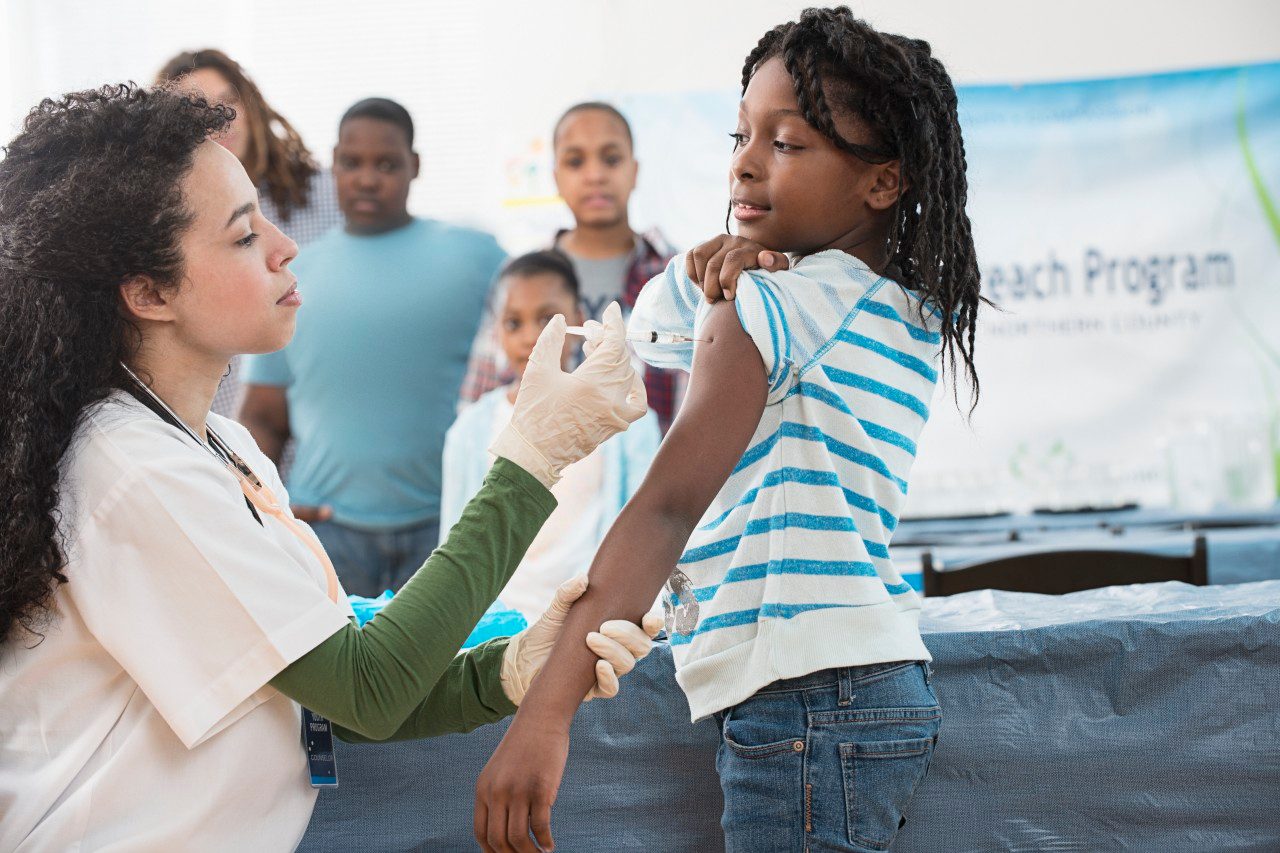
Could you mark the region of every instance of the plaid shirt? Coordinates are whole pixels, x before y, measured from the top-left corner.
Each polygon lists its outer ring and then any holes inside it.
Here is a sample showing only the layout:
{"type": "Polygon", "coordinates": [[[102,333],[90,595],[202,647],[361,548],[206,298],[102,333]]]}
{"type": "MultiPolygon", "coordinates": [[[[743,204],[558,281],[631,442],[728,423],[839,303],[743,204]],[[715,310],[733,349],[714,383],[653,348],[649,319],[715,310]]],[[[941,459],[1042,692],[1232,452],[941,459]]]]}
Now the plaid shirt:
{"type": "MultiPolygon", "coordinates": [[[[473,345],[467,374],[461,389],[461,403],[471,403],[489,391],[514,381],[514,375],[501,356],[496,324],[497,296],[496,292],[494,302],[483,323],[473,345]]],[[[626,274],[620,299],[628,311],[633,308],[641,290],[648,281],[663,271],[674,252],[656,230],[638,237],[636,253],[626,274]]],[[[677,407],[677,393],[676,372],[645,366],[644,380],[650,408],[654,411],[664,435],[673,420],[677,407]]],[[[558,243],[564,231],[556,235],[553,245],[558,243]]]]}

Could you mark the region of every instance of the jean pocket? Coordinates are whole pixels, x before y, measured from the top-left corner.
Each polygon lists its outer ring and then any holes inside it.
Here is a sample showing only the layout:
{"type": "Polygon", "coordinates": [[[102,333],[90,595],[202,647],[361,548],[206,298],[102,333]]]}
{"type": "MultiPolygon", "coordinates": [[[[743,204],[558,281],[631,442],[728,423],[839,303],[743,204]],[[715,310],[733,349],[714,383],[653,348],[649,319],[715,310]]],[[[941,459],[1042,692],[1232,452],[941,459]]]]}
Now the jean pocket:
{"type": "Polygon", "coordinates": [[[903,815],[919,783],[926,775],[935,737],[921,737],[901,740],[843,743],[839,747],[845,794],[848,838],[851,844],[875,850],[888,850],[903,820],[903,815]]]}
{"type": "Polygon", "coordinates": [[[797,738],[751,746],[739,743],[726,733],[724,739],[725,745],[737,756],[749,759],[760,759],[782,754],[791,754],[802,753],[805,748],[805,739],[797,738]]]}
{"type": "Polygon", "coordinates": [[[779,734],[788,733],[790,727],[784,723],[786,715],[779,715],[781,719],[768,717],[766,708],[745,707],[741,705],[726,711],[722,724],[722,738],[725,745],[735,756],[748,759],[761,759],[782,754],[802,754],[806,747],[806,738],[803,732],[798,736],[779,739],[779,734]],[[764,710],[765,714],[751,713],[764,710]]]}

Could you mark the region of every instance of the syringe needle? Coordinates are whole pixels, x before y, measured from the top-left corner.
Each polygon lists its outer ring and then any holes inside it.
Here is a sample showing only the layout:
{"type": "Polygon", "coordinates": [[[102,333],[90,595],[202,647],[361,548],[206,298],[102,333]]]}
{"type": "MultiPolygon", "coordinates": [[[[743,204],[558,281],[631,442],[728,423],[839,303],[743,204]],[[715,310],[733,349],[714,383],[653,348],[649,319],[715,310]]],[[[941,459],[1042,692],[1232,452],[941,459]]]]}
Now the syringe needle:
{"type": "MultiPolygon", "coordinates": [[[[652,331],[629,331],[626,338],[630,342],[670,345],[698,342],[704,340],[689,336],[666,332],[652,331]]],[[[601,331],[594,327],[589,329],[581,326],[570,326],[566,328],[566,333],[585,337],[590,340],[600,337],[601,331]]]]}
{"type": "Polygon", "coordinates": [[[703,340],[688,336],[672,333],[665,333],[656,331],[642,332],[637,331],[627,333],[627,341],[664,345],[669,345],[697,342],[703,340]]]}

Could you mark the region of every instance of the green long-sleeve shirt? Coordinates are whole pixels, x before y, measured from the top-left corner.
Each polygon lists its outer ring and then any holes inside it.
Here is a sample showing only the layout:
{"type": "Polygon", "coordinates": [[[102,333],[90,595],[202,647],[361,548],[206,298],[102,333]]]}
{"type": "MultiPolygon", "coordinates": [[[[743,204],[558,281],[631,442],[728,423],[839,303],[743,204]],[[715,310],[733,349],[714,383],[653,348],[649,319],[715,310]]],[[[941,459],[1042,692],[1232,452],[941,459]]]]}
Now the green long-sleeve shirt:
{"type": "Polygon", "coordinates": [[[537,533],[556,506],[555,498],[536,479],[512,462],[499,458],[443,543],[390,602],[362,629],[352,624],[328,638],[278,674],[271,682],[279,691],[334,723],[334,731],[344,740],[360,742],[420,738],[470,730],[513,713],[515,708],[501,689],[500,666],[507,639],[493,640],[460,655],[456,652],[511,577],[537,533]]]}

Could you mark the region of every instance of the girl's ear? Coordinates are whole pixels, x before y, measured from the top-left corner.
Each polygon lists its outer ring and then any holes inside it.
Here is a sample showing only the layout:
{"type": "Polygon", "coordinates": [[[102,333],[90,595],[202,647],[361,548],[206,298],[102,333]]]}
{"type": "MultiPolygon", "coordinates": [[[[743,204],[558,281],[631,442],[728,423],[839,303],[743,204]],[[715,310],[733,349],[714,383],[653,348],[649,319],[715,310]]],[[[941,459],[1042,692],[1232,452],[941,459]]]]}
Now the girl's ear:
{"type": "Polygon", "coordinates": [[[905,189],[901,173],[901,160],[893,160],[877,166],[875,178],[867,197],[867,204],[875,210],[882,211],[888,210],[895,205],[905,189]]]}
{"type": "Polygon", "coordinates": [[[166,299],[166,291],[158,286],[150,276],[138,275],[129,278],[120,285],[119,290],[122,309],[130,319],[160,321],[172,319],[173,315],[171,300],[166,299]]]}

